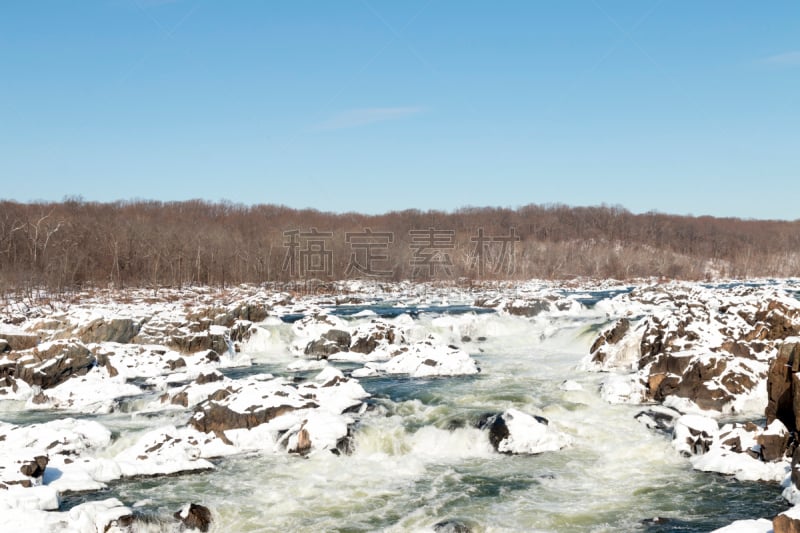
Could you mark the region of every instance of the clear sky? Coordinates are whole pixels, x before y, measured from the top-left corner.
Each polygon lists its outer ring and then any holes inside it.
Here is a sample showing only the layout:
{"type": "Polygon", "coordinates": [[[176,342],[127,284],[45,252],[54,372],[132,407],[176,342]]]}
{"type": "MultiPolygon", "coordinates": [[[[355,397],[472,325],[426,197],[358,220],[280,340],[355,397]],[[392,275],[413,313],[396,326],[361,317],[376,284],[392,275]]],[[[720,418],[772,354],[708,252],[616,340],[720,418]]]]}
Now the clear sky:
{"type": "Polygon", "coordinates": [[[800,219],[800,5],[799,1],[597,0],[552,1],[332,0],[308,1],[118,0],[5,0],[0,3],[0,198],[58,200],[69,194],[99,201],[139,198],[170,200],[197,198],[372,213],[408,208],[449,210],[464,206],[519,206],[531,203],[613,204],[633,210],[759,218],[800,219]]]}

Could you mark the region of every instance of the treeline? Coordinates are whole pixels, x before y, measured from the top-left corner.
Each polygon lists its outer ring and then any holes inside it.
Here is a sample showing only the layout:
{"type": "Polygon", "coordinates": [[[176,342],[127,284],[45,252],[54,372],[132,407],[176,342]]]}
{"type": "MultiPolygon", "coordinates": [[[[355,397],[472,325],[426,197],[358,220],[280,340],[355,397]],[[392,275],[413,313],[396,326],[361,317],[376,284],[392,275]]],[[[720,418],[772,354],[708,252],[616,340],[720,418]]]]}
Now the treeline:
{"type": "Polygon", "coordinates": [[[372,216],[354,213],[336,214],[271,205],[248,206],[230,203],[133,201],[101,203],[70,199],[57,203],[0,202],[0,291],[46,289],[56,293],[91,287],[176,287],[194,284],[212,285],[354,278],[401,279],[567,279],[582,276],[623,279],[650,276],[691,279],[715,277],[800,276],[800,221],[767,221],[726,218],[676,216],[657,213],[633,214],[619,207],[569,207],[561,205],[529,205],[518,209],[466,208],[453,212],[407,210],[372,216]]]}

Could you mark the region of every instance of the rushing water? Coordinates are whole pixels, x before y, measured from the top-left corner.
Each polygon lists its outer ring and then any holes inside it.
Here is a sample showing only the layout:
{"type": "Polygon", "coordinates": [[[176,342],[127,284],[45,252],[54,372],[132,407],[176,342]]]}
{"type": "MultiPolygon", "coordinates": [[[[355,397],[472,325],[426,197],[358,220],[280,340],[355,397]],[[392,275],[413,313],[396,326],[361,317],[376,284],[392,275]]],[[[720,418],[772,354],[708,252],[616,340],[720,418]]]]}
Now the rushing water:
{"type": "MultiPolygon", "coordinates": [[[[676,453],[665,436],[650,431],[633,419],[638,407],[606,404],[597,391],[601,376],[576,370],[596,332],[607,320],[599,313],[535,319],[474,313],[459,306],[457,315],[430,308],[418,313],[412,337],[435,333],[471,352],[483,370],[476,377],[431,379],[383,378],[361,380],[372,396],[373,409],[362,418],[355,432],[355,452],[347,457],[321,453],[305,458],[282,455],[247,455],[221,460],[214,472],[115,482],[106,492],[65,496],[62,507],[66,509],[82,501],[116,496],[144,516],[166,516],[189,500],[209,506],[215,515],[214,531],[394,531],[427,530],[442,520],[457,520],[477,531],[707,531],[741,518],[769,517],[787,508],[776,485],[736,482],[721,476],[696,472],[676,453]],[[508,456],[495,453],[474,423],[483,414],[513,408],[544,416],[574,440],[565,450],[533,456],[508,456]],[[581,383],[583,390],[564,391],[559,386],[567,379],[581,383]]],[[[107,454],[112,456],[148,427],[185,421],[187,413],[171,412],[147,416],[136,413],[134,398],[127,408],[98,418],[120,436],[107,454]]],[[[270,326],[272,344],[253,354],[257,367],[226,372],[236,378],[255,371],[281,374],[293,358],[286,350],[291,324],[270,326]]],[[[60,415],[49,413],[7,414],[0,417],[20,424],[60,415]]]]}

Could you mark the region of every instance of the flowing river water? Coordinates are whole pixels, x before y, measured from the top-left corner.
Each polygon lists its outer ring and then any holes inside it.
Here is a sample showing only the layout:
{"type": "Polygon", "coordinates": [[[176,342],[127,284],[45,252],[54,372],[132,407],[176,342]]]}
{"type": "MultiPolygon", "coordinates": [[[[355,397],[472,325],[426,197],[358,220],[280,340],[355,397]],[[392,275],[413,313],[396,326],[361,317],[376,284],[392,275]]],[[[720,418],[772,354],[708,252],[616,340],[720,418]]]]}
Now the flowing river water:
{"type": "MultiPolygon", "coordinates": [[[[444,307],[416,313],[412,334],[422,338],[431,332],[471,353],[483,371],[476,376],[429,379],[379,378],[360,380],[371,396],[372,409],[359,420],[352,455],[314,454],[309,457],[255,454],[222,459],[213,472],[119,481],[100,493],[65,495],[61,510],[90,499],[116,497],[153,521],[139,527],[156,531],[172,527],[158,519],[191,500],[210,507],[216,519],[212,531],[430,531],[433,525],[448,520],[459,521],[475,531],[652,531],[709,531],[737,519],[771,516],[787,508],[775,484],[737,482],[715,474],[696,472],[672,447],[667,436],[650,431],[633,418],[642,407],[606,404],[597,393],[602,375],[580,371],[579,366],[599,328],[608,323],[605,314],[588,309],[580,313],[527,318],[491,313],[476,314],[461,307],[444,307]],[[543,416],[573,440],[564,450],[532,456],[504,456],[493,451],[485,434],[473,426],[481,415],[512,408],[543,416]],[[581,384],[580,390],[564,390],[565,379],[581,384]]],[[[114,431],[117,439],[105,453],[111,457],[147,429],[164,424],[184,424],[188,414],[178,411],[143,413],[138,411],[139,399],[97,419],[114,431]]],[[[286,376],[286,365],[295,360],[286,347],[291,340],[291,323],[265,325],[269,339],[249,348],[256,364],[253,368],[229,370],[229,376],[264,371],[286,376]]],[[[64,415],[6,411],[0,418],[17,423],[27,423],[64,415]]]]}

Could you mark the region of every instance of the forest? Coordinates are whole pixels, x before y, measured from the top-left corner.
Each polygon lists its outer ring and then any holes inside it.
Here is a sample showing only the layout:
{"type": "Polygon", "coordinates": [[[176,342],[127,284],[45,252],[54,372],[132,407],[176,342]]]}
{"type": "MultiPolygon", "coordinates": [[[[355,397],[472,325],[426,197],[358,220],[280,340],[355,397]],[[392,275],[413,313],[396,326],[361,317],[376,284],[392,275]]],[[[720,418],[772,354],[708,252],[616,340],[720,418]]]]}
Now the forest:
{"type": "Polygon", "coordinates": [[[68,198],[58,203],[0,201],[0,290],[3,294],[41,290],[59,294],[90,288],[217,286],[245,283],[324,281],[351,278],[414,280],[472,281],[498,279],[571,279],[581,277],[627,279],[646,277],[699,280],[703,279],[800,276],[800,221],[758,220],[670,215],[656,212],[635,214],[617,206],[573,207],[562,205],[528,205],[518,208],[464,208],[451,212],[408,210],[373,215],[302,210],[275,205],[247,205],[197,200],[172,202],[138,200],[107,203],[87,202],[80,198],[68,198]]]}

